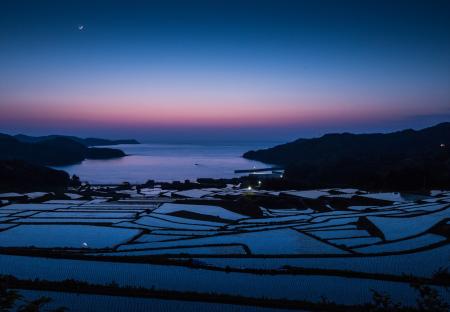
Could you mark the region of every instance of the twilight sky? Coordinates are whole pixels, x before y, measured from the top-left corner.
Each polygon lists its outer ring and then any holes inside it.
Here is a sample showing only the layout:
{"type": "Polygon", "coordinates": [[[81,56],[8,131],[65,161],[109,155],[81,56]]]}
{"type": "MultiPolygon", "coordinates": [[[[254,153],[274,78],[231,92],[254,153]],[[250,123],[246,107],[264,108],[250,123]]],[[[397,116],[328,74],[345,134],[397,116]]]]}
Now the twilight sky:
{"type": "Polygon", "coordinates": [[[181,1],[37,1],[5,0],[0,2],[0,132],[36,134],[54,133],[110,137],[133,137],[143,140],[176,140],[227,139],[284,140],[321,134],[328,131],[386,131],[408,127],[419,128],[450,119],[450,1],[312,1],[237,1],[231,0],[181,1]]]}

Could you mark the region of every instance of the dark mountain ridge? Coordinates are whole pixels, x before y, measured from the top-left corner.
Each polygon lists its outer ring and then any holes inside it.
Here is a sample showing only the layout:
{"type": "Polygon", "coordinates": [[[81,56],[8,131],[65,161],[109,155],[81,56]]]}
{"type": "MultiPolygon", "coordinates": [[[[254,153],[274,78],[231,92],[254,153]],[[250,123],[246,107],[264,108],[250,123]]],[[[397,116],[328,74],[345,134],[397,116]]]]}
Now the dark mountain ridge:
{"type": "Polygon", "coordinates": [[[106,159],[126,156],[124,152],[118,149],[104,148],[89,148],[82,144],[66,137],[56,137],[32,143],[21,142],[14,137],[0,133],[0,160],[22,160],[32,164],[43,165],[65,165],[77,163],[87,159],[106,159]]]}
{"type": "Polygon", "coordinates": [[[111,140],[107,139],[95,138],[81,138],[73,136],[56,135],[40,136],[30,136],[22,134],[18,134],[13,137],[22,142],[27,143],[35,143],[50,140],[48,139],[64,138],[69,139],[84,145],[88,147],[95,146],[103,146],[125,144],[141,144],[137,140],[131,139],[111,140]]]}
{"type": "Polygon", "coordinates": [[[303,187],[323,187],[348,186],[382,188],[401,188],[450,187],[450,159],[449,155],[450,137],[450,123],[446,122],[431,127],[416,131],[411,129],[385,134],[378,133],[372,134],[327,134],[319,138],[307,139],[302,139],[263,150],[246,152],[243,157],[268,163],[286,166],[286,179],[303,187]]]}
{"type": "Polygon", "coordinates": [[[305,139],[299,139],[295,141],[270,148],[262,150],[246,152],[242,157],[281,165],[288,165],[292,163],[303,162],[320,162],[327,159],[343,157],[354,157],[358,155],[370,157],[405,156],[414,154],[427,153],[433,151],[442,144],[448,144],[450,140],[450,123],[443,123],[432,127],[416,131],[411,129],[385,134],[378,133],[372,134],[353,134],[349,133],[333,134],[326,134],[319,138],[305,139]]]}

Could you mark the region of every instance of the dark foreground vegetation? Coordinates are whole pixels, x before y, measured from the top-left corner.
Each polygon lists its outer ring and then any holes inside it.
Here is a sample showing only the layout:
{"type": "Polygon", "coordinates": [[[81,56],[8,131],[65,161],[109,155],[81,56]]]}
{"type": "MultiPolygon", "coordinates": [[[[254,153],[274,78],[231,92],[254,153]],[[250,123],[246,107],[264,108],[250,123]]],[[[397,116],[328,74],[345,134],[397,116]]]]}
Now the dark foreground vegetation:
{"type": "Polygon", "coordinates": [[[34,300],[29,300],[21,295],[20,292],[14,289],[10,289],[10,283],[8,282],[8,278],[0,277],[0,311],[3,312],[15,311],[20,312],[39,312],[43,311],[54,312],[60,312],[67,311],[67,309],[63,307],[58,308],[53,310],[45,309],[45,306],[52,301],[50,297],[41,297],[34,300]]]}
{"type": "Polygon", "coordinates": [[[429,188],[450,188],[450,123],[442,123],[435,126],[417,131],[413,130],[407,130],[385,134],[328,134],[319,138],[309,139],[299,139],[295,141],[264,150],[250,151],[242,155],[246,158],[284,166],[286,170],[283,180],[274,183],[286,186],[300,188],[341,187],[354,187],[370,189],[416,190],[429,188]]]}
{"type": "MultiPolygon", "coordinates": [[[[441,312],[448,311],[449,306],[441,298],[437,290],[426,285],[420,284],[410,284],[418,292],[417,307],[408,307],[392,302],[388,294],[384,294],[373,291],[373,302],[362,305],[347,305],[337,304],[324,298],[319,302],[314,302],[299,300],[292,300],[260,298],[210,293],[186,292],[142,288],[138,287],[121,287],[115,283],[104,285],[93,284],[72,280],[56,281],[36,280],[21,280],[11,276],[1,276],[0,281],[0,311],[12,311],[18,299],[22,299],[18,292],[10,289],[20,289],[50,291],[59,291],[76,293],[149,298],[156,298],[170,300],[180,300],[232,304],[297,310],[302,309],[310,311],[360,311],[379,312],[384,311],[399,312],[428,311],[441,312]]],[[[26,302],[21,311],[41,311],[43,305],[50,302],[50,298],[43,297],[34,301],[26,302]]],[[[65,311],[64,307],[53,311],[65,311]]]]}

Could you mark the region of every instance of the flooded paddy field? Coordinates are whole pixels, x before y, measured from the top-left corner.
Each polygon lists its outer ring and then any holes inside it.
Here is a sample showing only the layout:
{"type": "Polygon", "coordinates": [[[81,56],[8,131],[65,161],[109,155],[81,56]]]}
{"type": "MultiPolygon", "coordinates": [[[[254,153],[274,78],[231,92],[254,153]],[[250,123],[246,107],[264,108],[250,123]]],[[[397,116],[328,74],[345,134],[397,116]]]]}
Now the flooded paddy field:
{"type": "MultiPolygon", "coordinates": [[[[339,305],[361,305],[371,302],[374,291],[388,294],[394,302],[412,306],[416,303],[417,291],[410,285],[414,280],[435,289],[444,302],[450,303],[449,281],[450,249],[450,192],[434,191],[427,195],[411,196],[346,189],[299,191],[276,191],[244,188],[237,185],[229,185],[224,188],[203,188],[186,190],[164,189],[158,186],[145,189],[135,188],[91,187],[89,191],[74,190],[63,197],[53,194],[40,202],[33,198],[4,202],[0,209],[0,274],[24,281],[40,280],[50,283],[63,283],[68,280],[95,285],[89,288],[91,292],[80,295],[88,301],[97,296],[96,302],[108,301],[108,295],[94,290],[102,285],[115,285],[119,291],[130,287],[179,294],[192,291],[205,296],[205,301],[211,301],[211,294],[238,298],[293,301],[302,309],[301,302],[317,303],[324,299],[339,305]]],[[[180,301],[154,298],[132,298],[122,295],[110,300],[121,307],[131,301],[130,311],[150,301],[163,310],[181,305],[180,301]]],[[[48,290],[58,302],[67,302],[69,306],[78,307],[73,293],[62,288],[60,293],[48,290]]],[[[213,311],[220,308],[223,302],[199,304],[199,309],[213,311]]],[[[22,291],[31,296],[38,293],[25,287],[22,291]]],[[[232,311],[241,311],[240,305],[234,305],[232,311]]],[[[259,311],[254,306],[244,311],[259,311]]]]}

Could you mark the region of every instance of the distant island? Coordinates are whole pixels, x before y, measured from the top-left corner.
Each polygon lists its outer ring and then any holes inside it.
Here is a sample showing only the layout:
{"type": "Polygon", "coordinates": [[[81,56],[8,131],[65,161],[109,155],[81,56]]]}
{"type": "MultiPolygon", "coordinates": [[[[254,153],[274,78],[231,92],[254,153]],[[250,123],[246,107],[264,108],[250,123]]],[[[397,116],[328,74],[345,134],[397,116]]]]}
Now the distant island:
{"type": "Polygon", "coordinates": [[[283,180],[276,183],[299,188],[338,187],[345,187],[349,186],[372,189],[399,189],[412,190],[430,188],[450,188],[450,123],[446,122],[417,131],[410,129],[391,133],[359,134],[344,133],[338,134],[327,134],[319,138],[301,139],[267,149],[246,152],[243,157],[249,159],[284,166],[286,170],[283,180]]]}
{"type": "Polygon", "coordinates": [[[30,136],[22,134],[18,134],[13,137],[22,142],[27,143],[35,143],[57,138],[66,138],[84,145],[88,147],[95,146],[104,146],[124,144],[141,144],[137,140],[131,139],[127,139],[113,140],[98,138],[81,138],[73,136],[54,135],[42,136],[30,136]]]}

